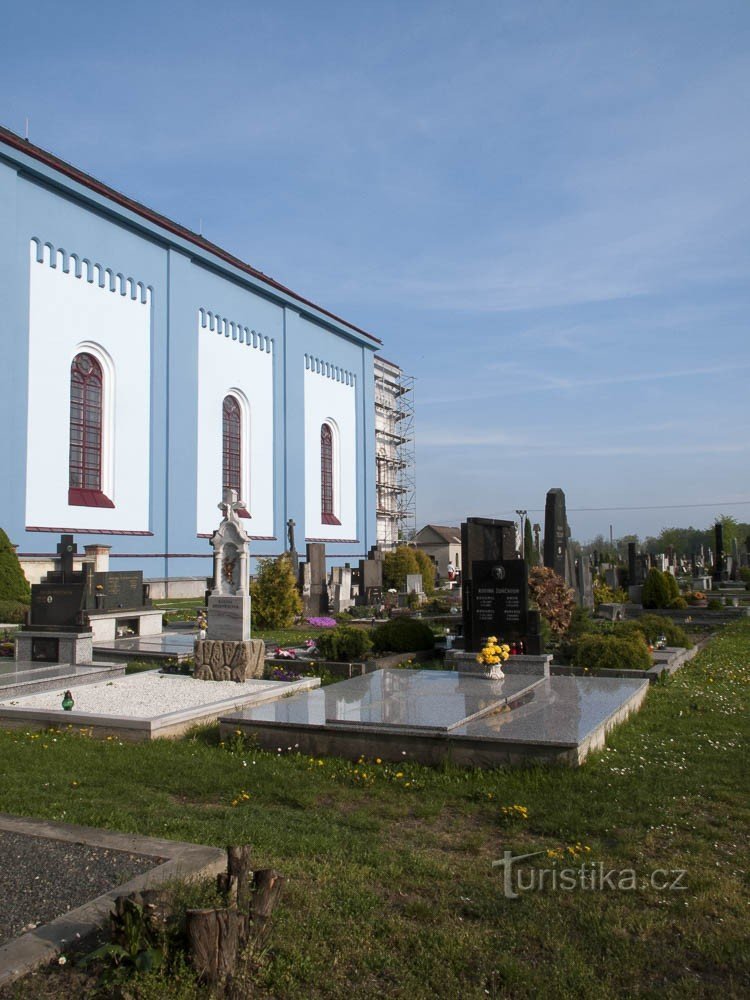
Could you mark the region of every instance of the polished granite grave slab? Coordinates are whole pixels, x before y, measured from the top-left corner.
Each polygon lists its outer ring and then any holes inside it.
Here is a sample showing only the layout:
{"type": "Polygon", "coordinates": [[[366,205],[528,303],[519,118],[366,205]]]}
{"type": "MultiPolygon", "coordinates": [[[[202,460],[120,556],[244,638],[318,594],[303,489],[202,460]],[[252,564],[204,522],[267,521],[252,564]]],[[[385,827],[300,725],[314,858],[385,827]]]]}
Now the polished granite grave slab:
{"type": "Polygon", "coordinates": [[[44,664],[37,661],[19,661],[8,659],[0,661],[0,698],[10,697],[49,690],[61,686],[69,686],[68,682],[76,684],[94,683],[106,678],[124,673],[125,668],[124,664],[98,663],[84,665],[66,664],[44,664]]]}
{"type": "Polygon", "coordinates": [[[293,742],[304,752],[350,757],[362,754],[396,760],[406,757],[426,763],[436,763],[446,758],[472,766],[488,766],[532,760],[580,763],[591,749],[602,745],[607,731],[639,706],[649,686],[645,679],[508,676],[499,681],[448,671],[418,671],[385,669],[276,702],[220,717],[220,729],[224,735],[238,728],[258,739],[262,747],[293,742]]]}
{"type": "Polygon", "coordinates": [[[142,659],[182,659],[193,656],[194,642],[197,637],[197,631],[179,631],[175,630],[154,635],[119,639],[95,644],[94,651],[96,657],[127,660],[142,659]]]}

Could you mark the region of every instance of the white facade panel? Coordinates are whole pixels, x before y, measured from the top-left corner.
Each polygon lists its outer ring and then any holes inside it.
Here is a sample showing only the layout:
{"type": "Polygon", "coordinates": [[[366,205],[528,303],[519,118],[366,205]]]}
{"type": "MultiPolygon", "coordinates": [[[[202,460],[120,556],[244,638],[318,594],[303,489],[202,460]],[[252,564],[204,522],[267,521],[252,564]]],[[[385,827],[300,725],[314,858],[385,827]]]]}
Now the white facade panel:
{"type": "Polygon", "coordinates": [[[134,282],[101,267],[71,258],[68,273],[63,268],[64,255],[58,251],[51,260],[47,247],[38,261],[36,243],[31,241],[30,264],[29,398],[25,519],[27,526],[130,532],[149,532],[151,317],[150,293],[134,282]],[[70,373],[72,359],[83,351],[95,356],[103,368],[102,492],[116,505],[112,508],[68,505],[69,469],[70,373]]]}
{"type": "Polygon", "coordinates": [[[334,375],[326,374],[326,370],[337,373],[331,366],[323,366],[320,372],[313,367],[305,369],[304,392],[305,443],[305,521],[307,537],[325,540],[351,540],[357,537],[356,513],[357,509],[356,404],[356,385],[353,376],[334,375]],[[333,431],[333,478],[334,512],[341,524],[326,524],[322,522],[321,499],[321,426],[327,422],[333,431]]]}
{"type": "Polygon", "coordinates": [[[252,518],[242,523],[251,537],[274,537],[274,433],[273,342],[266,338],[247,334],[245,328],[199,313],[197,330],[199,367],[198,380],[197,529],[197,534],[210,534],[216,529],[219,516],[217,507],[222,495],[222,413],[224,397],[232,395],[239,401],[242,415],[242,497],[252,518]],[[234,326],[235,338],[230,334],[234,326]]]}

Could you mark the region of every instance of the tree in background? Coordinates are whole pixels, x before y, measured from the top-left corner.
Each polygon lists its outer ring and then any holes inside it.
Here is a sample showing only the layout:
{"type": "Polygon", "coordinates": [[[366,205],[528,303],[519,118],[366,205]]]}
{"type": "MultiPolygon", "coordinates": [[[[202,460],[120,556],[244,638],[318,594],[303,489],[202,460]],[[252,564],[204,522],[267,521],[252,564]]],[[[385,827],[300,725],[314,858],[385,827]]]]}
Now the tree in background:
{"type": "Polygon", "coordinates": [[[302,605],[289,555],[285,554],[276,559],[261,559],[259,565],[258,572],[250,587],[252,602],[252,615],[254,624],[261,628],[284,628],[292,625],[297,615],[301,614],[302,605]]]}
{"type": "Polygon", "coordinates": [[[531,521],[527,518],[525,522],[524,531],[524,556],[527,566],[531,567],[537,565],[537,554],[534,545],[531,521]]]}
{"type": "Polygon", "coordinates": [[[395,549],[385,554],[383,561],[383,572],[384,588],[389,589],[395,589],[399,592],[405,592],[407,575],[422,572],[416,553],[418,550],[410,546],[400,545],[395,549]]]}
{"type": "Polygon", "coordinates": [[[26,604],[30,604],[30,588],[22,570],[15,550],[4,530],[0,528],[0,600],[16,602],[26,604]]]}
{"type": "Polygon", "coordinates": [[[428,596],[433,596],[435,591],[435,583],[436,569],[435,564],[426,552],[418,548],[413,549],[419,568],[418,572],[422,575],[424,593],[428,596]]]}

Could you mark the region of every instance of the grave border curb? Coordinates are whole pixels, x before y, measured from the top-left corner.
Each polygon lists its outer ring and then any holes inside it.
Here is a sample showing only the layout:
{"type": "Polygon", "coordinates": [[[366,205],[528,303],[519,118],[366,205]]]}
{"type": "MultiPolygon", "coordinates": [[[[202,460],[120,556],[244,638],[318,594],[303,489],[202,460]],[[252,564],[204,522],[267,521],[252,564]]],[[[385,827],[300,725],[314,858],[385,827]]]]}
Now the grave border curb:
{"type": "Polygon", "coordinates": [[[154,858],[154,868],[120,885],[57,918],[30,931],[0,947],[0,988],[59,957],[65,950],[102,927],[108,918],[117,897],[159,885],[177,878],[187,879],[218,874],[226,869],[226,852],[216,847],[144,836],[0,813],[0,830],[140,855],[154,858]]]}

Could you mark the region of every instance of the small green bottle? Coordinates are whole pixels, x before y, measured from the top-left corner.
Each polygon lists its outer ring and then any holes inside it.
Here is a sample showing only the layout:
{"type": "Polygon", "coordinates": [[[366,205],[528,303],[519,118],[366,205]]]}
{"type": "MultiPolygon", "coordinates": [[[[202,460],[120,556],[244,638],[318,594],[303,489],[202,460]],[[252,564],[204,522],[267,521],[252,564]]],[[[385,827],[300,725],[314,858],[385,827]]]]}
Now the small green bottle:
{"type": "Polygon", "coordinates": [[[63,710],[67,711],[71,711],[74,706],[74,700],[72,694],[70,690],[65,690],[62,702],[62,706],[63,710]]]}

